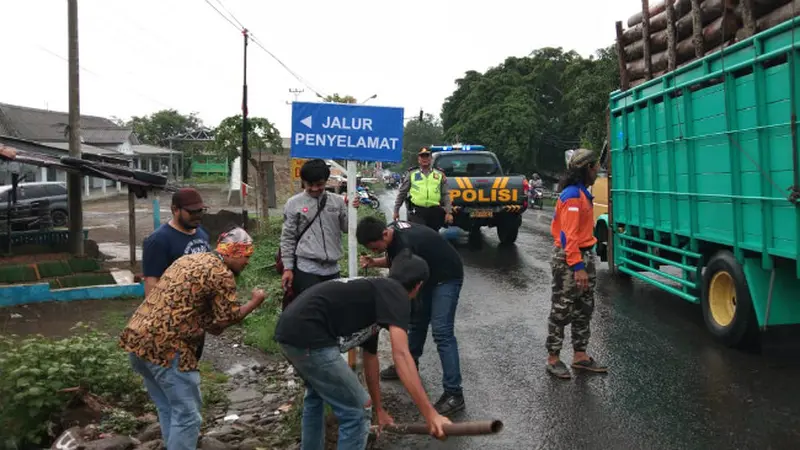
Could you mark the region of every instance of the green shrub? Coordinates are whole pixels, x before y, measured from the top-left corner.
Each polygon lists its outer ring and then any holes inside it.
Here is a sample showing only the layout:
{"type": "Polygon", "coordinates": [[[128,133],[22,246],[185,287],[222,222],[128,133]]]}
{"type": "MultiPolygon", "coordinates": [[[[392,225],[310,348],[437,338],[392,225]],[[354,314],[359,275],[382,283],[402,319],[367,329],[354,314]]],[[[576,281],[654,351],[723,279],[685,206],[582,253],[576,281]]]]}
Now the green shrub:
{"type": "Polygon", "coordinates": [[[92,272],[102,269],[100,262],[98,260],[91,258],[74,258],[69,260],[69,265],[74,273],[88,272],[92,272]]]}
{"type": "Polygon", "coordinates": [[[16,284],[17,283],[27,283],[37,281],[36,271],[32,266],[26,265],[12,265],[8,266],[0,266],[0,283],[16,284]]]}
{"type": "Polygon", "coordinates": [[[73,272],[72,271],[68,262],[63,260],[58,260],[54,261],[49,261],[41,262],[37,264],[40,276],[43,278],[57,277],[69,275],[73,272]]]}
{"type": "Polygon", "coordinates": [[[55,420],[82,391],[94,394],[106,401],[141,409],[147,398],[140,378],[131,370],[127,356],[117,345],[117,340],[79,325],[85,332],[65,339],[55,340],[38,336],[19,341],[13,340],[9,337],[0,336],[0,398],[4,404],[0,411],[0,443],[12,448],[41,443],[55,420]],[[64,392],[61,390],[78,387],[80,392],[64,392]]]}
{"type": "MultiPolygon", "coordinates": [[[[59,283],[62,288],[69,288],[104,285],[115,284],[115,281],[113,277],[110,273],[104,272],[106,273],[81,273],[69,276],[57,278],[59,283]]],[[[54,285],[51,282],[51,287],[54,285]]]]}

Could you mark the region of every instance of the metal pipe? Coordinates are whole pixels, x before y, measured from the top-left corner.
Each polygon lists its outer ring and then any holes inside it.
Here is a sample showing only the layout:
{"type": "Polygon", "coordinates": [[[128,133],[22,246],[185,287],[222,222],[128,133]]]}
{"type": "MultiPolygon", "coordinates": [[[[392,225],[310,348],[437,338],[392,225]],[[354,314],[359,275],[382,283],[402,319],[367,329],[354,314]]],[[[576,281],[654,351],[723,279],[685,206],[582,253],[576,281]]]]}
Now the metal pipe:
{"type": "MultiPolygon", "coordinates": [[[[501,420],[491,420],[487,421],[476,421],[448,424],[443,426],[443,430],[447,436],[461,436],[480,435],[495,434],[501,431],[504,426],[501,420]]],[[[384,431],[393,433],[406,435],[410,434],[421,435],[429,435],[429,430],[427,424],[413,423],[415,424],[396,424],[385,426],[384,431]]]]}
{"type": "Polygon", "coordinates": [[[643,239],[632,236],[626,234],[620,233],[619,236],[622,239],[654,247],[673,252],[679,254],[684,255],[688,257],[697,259],[703,256],[697,253],[670,246],[656,242],[643,239]]]}

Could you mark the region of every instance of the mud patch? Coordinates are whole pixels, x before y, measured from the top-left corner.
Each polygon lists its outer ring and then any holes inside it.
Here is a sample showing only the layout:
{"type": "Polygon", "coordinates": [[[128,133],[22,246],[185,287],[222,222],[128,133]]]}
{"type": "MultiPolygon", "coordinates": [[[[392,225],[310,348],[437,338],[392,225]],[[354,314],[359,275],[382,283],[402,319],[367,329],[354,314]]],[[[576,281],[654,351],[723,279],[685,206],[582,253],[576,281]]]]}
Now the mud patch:
{"type": "Polygon", "coordinates": [[[119,333],[133,312],[141,304],[142,298],[107,300],[86,300],[78,301],[38,303],[0,308],[0,334],[7,335],[17,335],[22,337],[39,334],[47,337],[62,338],[73,334],[71,328],[78,322],[91,325],[97,329],[112,334],[119,333]]]}

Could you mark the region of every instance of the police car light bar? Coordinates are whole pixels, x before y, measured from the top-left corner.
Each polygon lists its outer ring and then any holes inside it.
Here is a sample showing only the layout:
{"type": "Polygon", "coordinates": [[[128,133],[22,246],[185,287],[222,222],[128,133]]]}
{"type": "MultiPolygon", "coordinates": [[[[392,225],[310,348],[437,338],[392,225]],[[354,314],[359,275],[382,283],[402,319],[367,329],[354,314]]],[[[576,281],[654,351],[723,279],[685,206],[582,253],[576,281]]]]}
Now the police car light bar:
{"type": "Polygon", "coordinates": [[[432,151],[474,151],[484,150],[486,146],[480,145],[471,145],[455,144],[448,146],[431,146],[430,149],[432,151]]]}

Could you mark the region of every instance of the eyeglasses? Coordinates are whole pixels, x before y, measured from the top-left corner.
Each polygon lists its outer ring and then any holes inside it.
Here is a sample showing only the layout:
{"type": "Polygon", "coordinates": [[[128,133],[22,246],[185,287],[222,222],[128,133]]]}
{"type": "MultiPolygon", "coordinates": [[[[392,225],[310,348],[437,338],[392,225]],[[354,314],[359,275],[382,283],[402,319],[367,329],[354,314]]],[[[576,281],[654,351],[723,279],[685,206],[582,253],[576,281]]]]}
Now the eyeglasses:
{"type": "Polygon", "coordinates": [[[191,215],[202,215],[206,213],[208,209],[209,208],[191,209],[193,210],[182,208],[186,211],[191,215]]]}

